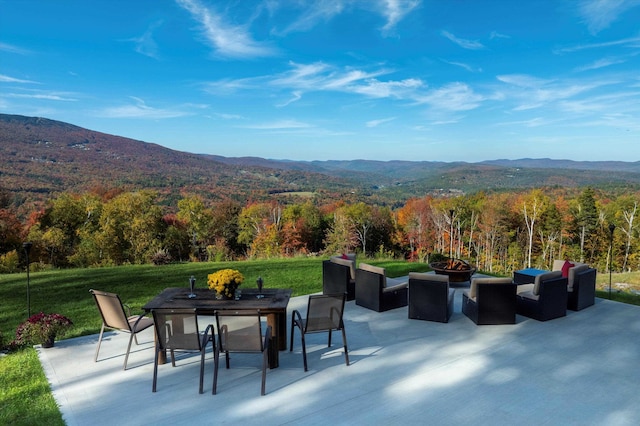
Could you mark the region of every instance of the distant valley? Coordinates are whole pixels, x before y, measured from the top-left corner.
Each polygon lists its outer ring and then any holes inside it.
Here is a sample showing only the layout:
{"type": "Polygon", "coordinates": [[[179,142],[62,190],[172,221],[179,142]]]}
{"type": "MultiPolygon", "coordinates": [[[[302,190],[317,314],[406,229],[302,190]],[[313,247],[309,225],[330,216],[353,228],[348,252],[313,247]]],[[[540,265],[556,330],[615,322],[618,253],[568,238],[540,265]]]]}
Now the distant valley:
{"type": "Polygon", "coordinates": [[[25,207],[40,203],[60,192],[82,192],[98,188],[151,189],[157,191],[163,203],[175,205],[175,201],[185,193],[193,193],[214,201],[232,199],[241,202],[266,200],[275,197],[320,197],[323,201],[338,200],[360,200],[376,204],[399,205],[409,198],[428,194],[445,196],[480,191],[506,190],[539,187],[563,187],[578,188],[588,186],[621,190],[640,187],[640,162],[583,162],[543,159],[497,160],[474,163],[352,160],[348,161],[290,161],[272,160],[255,157],[228,157],[180,152],[154,144],[88,130],[66,123],[42,118],[0,114],[0,187],[11,194],[16,204],[25,207]]]}

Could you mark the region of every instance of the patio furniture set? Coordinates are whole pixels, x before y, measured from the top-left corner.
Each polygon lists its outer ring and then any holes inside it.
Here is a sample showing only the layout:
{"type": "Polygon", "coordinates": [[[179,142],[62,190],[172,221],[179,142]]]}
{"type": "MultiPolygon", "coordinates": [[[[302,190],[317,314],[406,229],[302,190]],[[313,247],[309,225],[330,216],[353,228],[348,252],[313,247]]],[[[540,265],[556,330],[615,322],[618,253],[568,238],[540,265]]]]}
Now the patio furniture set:
{"type": "MultiPolygon", "coordinates": [[[[94,359],[97,363],[105,328],[131,333],[125,356],[124,367],[125,371],[132,343],[137,340],[137,334],[150,327],[154,327],[155,348],[152,391],[156,393],[159,366],[165,363],[168,351],[172,366],[176,366],[176,351],[200,353],[199,393],[203,393],[206,348],[211,344],[214,357],[214,366],[212,394],[217,394],[218,367],[220,356],[224,353],[226,368],[230,368],[230,353],[254,353],[262,356],[261,396],[266,394],[266,368],[278,368],[278,352],[287,348],[286,311],[291,294],[291,289],[244,290],[239,298],[230,300],[217,300],[214,292],[203,289],[167,288],[143,307],[145,313],[131,316],[125,311],[125,307],[118,295],[102,291],[91,290],[102,319],[102,325],[94,359]],[[204,331],[200,331],[200,320],[211,319],[204,331]],[[262,323],[266,317],[266,328],[262,323]],[[150,313],[152,318],[146,317],[150,313]]],[[[304,371],[308,371],[306,351],[305,335],[309,333],[328,332],[328,347],[331,347],[332,331],[341,331],[346,365],[350,365],[343,316],[346,294],[313,295],[309,297],[306,316],[297,310],[292,311],[291,320],[290,352],[293,350],[294,329],[300,330],[304,371]]]]}
{"type": "MultiPolygon", "coordinates": [[[[226,368],[230,368],[229,353],[255,353],[262,356],[261,396],[266,393],[266,368],[278,368],[278,352],[287,348],[286,310],[291,294],[289,289],[244,290],[238,299],[218,300],[214,293],[206,289],[167,288],[143,307],[145,313],[131,316],[117,294],[90,289],[103,320],[94,359],[97,363],[105,329],[119,330],[130,334],[123,365],[125,370],[133,341],[137,342],[137,333],[154,326],[155,347],[152,391],[156,393],[159,366],[165,363],[168,351],[172,366],[176,366],[175,351],[195,352],[200,354],[199,392],[203,394],[205,355],[210,343],[214,357],[214,368],[212,394],[217,394],[218,367],[220,356],[224,353],[226,368]],[[203,317],[213,321],[201,332],[199,322],[203,317]]],[[[295,329],[300,333],[304,372],[308,371],[305,336],[310,333],[328,332],[328,347],[331,347],[332,331],[341,331],[346,366],[349,360],[343,315],[346,300],[354,300],[357,305],[379,312],[408,306],[408,318],[447,323],[453,312],[455,289],[450,287],[450,276],[412,272],[405,278],[387,278],[385,269],[364,263],[356,264],[355,255],[333,257],[323,262],[323,295],[309,295],[306,315],[297,310],[292,311],[289,351],[293,350],[295,329]]],[[[471,277],[469,289],[462,290],[462,312],[476,324],[515,324],[517,314],[543,321],[565,316],[567,309],[580,310],[594,304],[596,270],[578,262],[555,261],[553,271],[527,269],[515,272],[513,278],[471,277]]]]}
{"type": "MultiPolygon", "coordinates": [[[[516,314],[543,321],[565,316],[567,309],[577,311],[593,305],[595,301],[596,270],[583,263],[555,260],[552,271],[529,269],[514,272],[513,278],[482,277],[470,277],[470,287],[462,292],[462,312],[477,325],[502,324],[516,324],[516,314]]],[[[388,278],[383,268],[363,263],[356,265],[355,255],[333,257],[323,262],[323,292],[342,291],[352,296],[357,305],[380,312],[401,307],[408,306],[408,318],[448,323],[453,311],[453,301],[456,289],[450,287],[451,280],[450,276],[413,272],[402,278],[388,278]]]]}

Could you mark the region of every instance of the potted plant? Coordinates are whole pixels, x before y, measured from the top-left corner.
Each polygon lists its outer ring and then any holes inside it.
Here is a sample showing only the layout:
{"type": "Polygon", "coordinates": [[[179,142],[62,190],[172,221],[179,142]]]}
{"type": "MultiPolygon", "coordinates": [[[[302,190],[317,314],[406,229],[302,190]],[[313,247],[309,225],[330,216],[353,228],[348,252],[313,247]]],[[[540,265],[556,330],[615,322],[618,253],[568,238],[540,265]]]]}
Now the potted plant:
{"type": "Polygon", "coordinates": [[[208,275],[208,287],[216,292],[216,297],[220,299],[233,299],[235,294],[235,290],[241,285],[244,280],[244,276],[237,270],[231,269],[223,269],[208,275]]]}
{"type": "Polygon", "coordinates": [[[40,344],[45,348],[52,347],[56,337],[62,336],[70,329],[73,324],[70,319],[60,314],[46,314],[42,312],[33,315],[26,321],[19,325],[16,331],[16,338],[15,342],[17,345],[40,344]]]}

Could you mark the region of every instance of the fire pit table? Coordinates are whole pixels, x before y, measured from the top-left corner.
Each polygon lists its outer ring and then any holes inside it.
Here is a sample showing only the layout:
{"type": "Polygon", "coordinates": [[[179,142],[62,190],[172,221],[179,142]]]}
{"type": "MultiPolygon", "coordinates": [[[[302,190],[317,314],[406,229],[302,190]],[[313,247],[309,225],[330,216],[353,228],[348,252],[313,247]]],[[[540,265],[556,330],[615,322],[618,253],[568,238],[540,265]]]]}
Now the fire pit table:
{"type": "Polygon", "coordinates": [[[449,276],[449,282],[461,282],[470,281],[472,275],[476,272],[476,268],[465,261],[458,259],[450,259],[446,261],[429,263],[429,266],[434,270],[436,274],[449,276]]]}

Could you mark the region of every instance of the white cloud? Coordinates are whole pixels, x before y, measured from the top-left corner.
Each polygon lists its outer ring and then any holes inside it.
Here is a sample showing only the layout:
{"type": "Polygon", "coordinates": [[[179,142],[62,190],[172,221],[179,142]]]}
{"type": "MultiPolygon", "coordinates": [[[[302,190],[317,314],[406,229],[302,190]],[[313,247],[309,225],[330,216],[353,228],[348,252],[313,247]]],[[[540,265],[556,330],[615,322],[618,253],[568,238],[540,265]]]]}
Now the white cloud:
{"type": "Polygon", "coordinates": [[[309,124],[294,120],[281,120],[277,121],[271,122],[266,123],[244,126],[246,128],[264,130],[271,130],[294,129],[309,128],[314,126],[309,124]]]}
{"type": "Polygon", "coordinates": [[[456,82],[445,85],[446,86],[433,90],[421,99],[422,101],[428,103],[432,108],[437,109],[451,111],[464,111],[477,108],[484,99],[484,97],[474,92],[467,84],[456,82]]]}
{"type": "MultiPolygon", "coordinates": [[[[290,33],[308,31],[315,27],[321,23],[325,23],[348,10],[355,8],[367,9],[373,13],[380,15],[385,19],[385,23],[382,27],[382,33],[386,35],[395,29],[399,22],[421,4],[423,0],[369,0],[363,1],[341,0],[314,0],[297,4],[304,11],[282,30],[274,30],[273,32],[279,36],[284,36],[290,33]]],[[[280,3],[271,2],[267,5],[269,9],[273,14],[277,8],[281,7],[280,3]]]]}
{"type": "Polygon", "coordinates": [[[0,43],[0,51],[4,51],[9,53],[13,53],[23,55],[27,55],[31,54],[31,52],[25,49],[9,44],[1,42],[0,43]]]}
{"type": "Polygon", "coordinates": [[[157,22],[149,27],[144,34],[139,37],[134,38],[127,40],[135,43],[135,51],[143,55],[156,59],[158,58],[158,46],[153,37],[153,31],[163,23],[157,22]]]}
{"type": "Polygon", "coordinates": [[[135,101],[135,105],[124,105],[105,109],[98,114],[101,116],[111,118],[132,118],[155,119],[163,119],[180,117],[190,115],[188,112],[177,109],[175,110],[154,108],[146,105],[145,101],[136,97],[130,97],[135,101]]]}
{"type": "Polygon", "coordinates": [[[301,99],[302,97],[302,92],[298,90],[294,90],[291,94],[292,95],[290,99],[289,99],[283,103],[275,105],[278,107],[284,107],[301,99]]]}
{"type": "Polygon", "coordinates": [[[420,0],[382,0],[382,9],[381,11],[387,20],[386,24],[382,27],[383,33],[387,33],[395,28],[396,26],[403,18],[420,4],[420,0]]]}
{"type": "Polygon", "coordinates": [[[470,40],[459,38],[447,31],[442,30],[441,34],[445,37],[459,46],[465,49],[472,50],[480,50],[486,47],[478,41],[470,40]]]}
{"type": "Polygon", "coordinates": [[[579,67],[578,66],[575,70],[579,72],[584,71],[599,69],[613,65],[624,63],[627,62],[623,59],[619,58],[603,58],[593,62],[590,64],[579,67]]]}
{"type": "Polygon", "coordinates": [[[578,6],[578,13],[583,19],[589,30],[592,34],[596,34],[609,27],[611,23],[618,19],[619,16],[630,9],[640,5],[640,0],[583,0],[578,6]]]}
{"type": "Polygon", "coordinates": [[[228,120],[236,120],[243,119],[244,117],[240,115],[236,114],[222,113],[214,113],[214,115],[223,119],[228,120]]]}
{"type": "Polygon", "coordinates": [[[522,87],[526,87],[533,88],[542,86],[547,84],[551,82],[551,80],[546,80],[542,79],[532,76],[524,74],[511,74],[507,75],[500,75],[496,77],[500,81],[505,83],[522,87]]]}
{"type": "Polygon", "coordinates": [[[446,59],[441,59],[443,62],[452,65],[463,68],[464,69],[470,72],[478,72],[483,71],[480,69],[475,69],[469,65],[465,63],[458,62],[445,60],[446,59]]]}
{"type": "Polygon", "coordinates": [[[512,37],[508,35],[503,34],[496,31],[492,31],[490,35],[490,39],[503,38],[507,39],[512,37]]]}
{"type": "Polygon", "coordinates": [[[632,47],[640,47],[640,37],[630,37],[630,38],[608,41],[610,42],[595,43],[585,44],[555,49],[554,52],[559,54],[591,49],[605,48],[622,45],[628,45],[632,47]]]}
{"type": "Polygon", "coordinates": [[[328,21],[335,16],[343,12],[345,5],[343,0],[314,0],[314,1],[303,3],[304,12],[300,16],[296,17],[295,21],[287,26],[283,31],[277,31],[278,35],[283,36],[293,32],[299,32],[306,31],[314,27],[319,23],[324,21],[328,21]]]}
{"type": "Polygon", "coordinates": [[[20,79],[0,74],[0,82],[9,83],[13,83],[32,84],[40,84],[35,81],[29,80],[20,79]]]}
{"type": "Polygon", "coordinates": [[[388,118],[368,121],[365,125],[370,128],[376,127],[382,124],[396,120],[396,117],[392,117],[388,118]]]}
{"type": "Polygon", "coordinates": [[[203,34],[206,40],[215,51],[219,55],[232,58],[249,58],[271,56],[275,54],[274,49],[268,45],[254,40],[249,31],[245,26],[237,25],[233,25],[226,22],[221,15],[217,14],[212,10],[203,5],[197,0],[176,0],[177,4],[186,10],[191,13],[192,17],[201,25],[203,34]]]}
{"type": "Polygon", "coordinates": [[[340,69],[320,62],[309,64],[290,63],[291,69],[280,74],[259,76],[252,78],[233,80],[226,79],[205,84],[205,91],[215,95],[243,90],[255,92],[261,90],[266,90],[267,87],[284,89],[287,95],[292,96],[287,101],[276,105],[280,107],[285,106],[300,99],[305,93],[320,92],[336,92],[361,95],[371,98],[388,98],[418,102],[422,102],[427,86],[422,80],[414,78],[383,81],[379,77],[393,72],[385,69],[370,71],[359,70],[350,68],[340,69]]]}
{"type": "Polygon", "coordinates": [[[13,93],[6,96],[13,98],[34,99],[43,100],[66,101],[77,101],[77,99],[71,98],[67,96],[62,94],[52,93],[38,93],[24,94],[26,93],[19,94],[13,93]]]}

